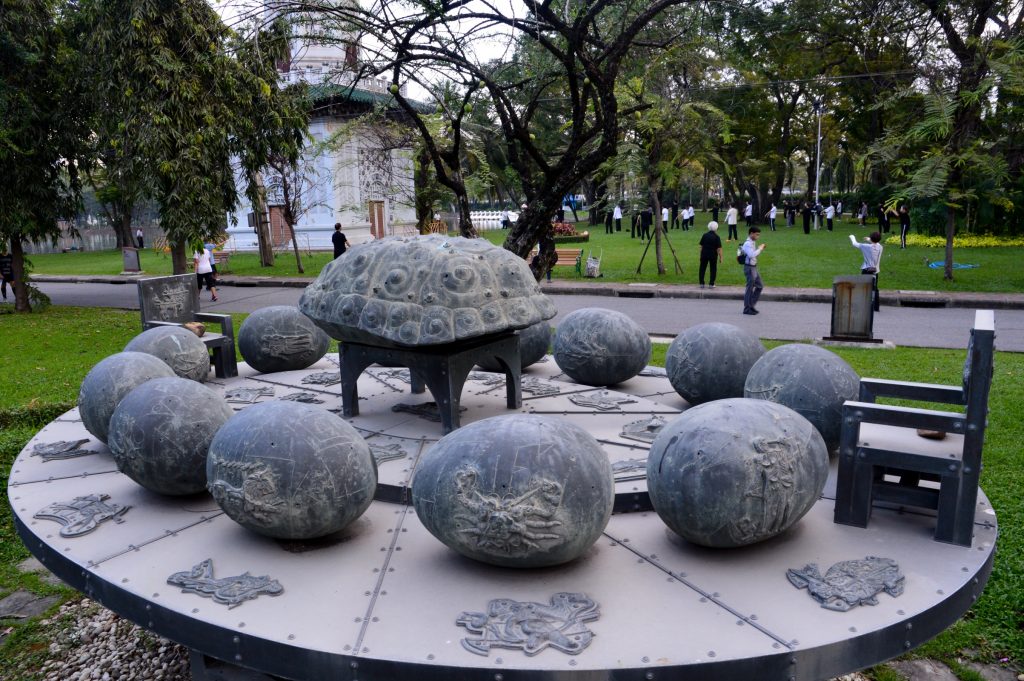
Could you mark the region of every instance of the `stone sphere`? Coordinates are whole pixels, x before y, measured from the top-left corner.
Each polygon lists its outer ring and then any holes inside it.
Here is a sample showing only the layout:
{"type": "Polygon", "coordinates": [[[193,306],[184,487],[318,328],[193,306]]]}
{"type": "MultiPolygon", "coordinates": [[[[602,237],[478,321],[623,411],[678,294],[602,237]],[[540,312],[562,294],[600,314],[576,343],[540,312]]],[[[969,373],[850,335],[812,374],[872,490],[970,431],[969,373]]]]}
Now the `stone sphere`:
{"type": "Polygon", "coordinates": [[[743,397],[746,377],[751,367],[767,351],[756,336],[735,326],[724,323],[704,323],[687,328],[674,339],[667,352],[665,363],[666,372],[673,387],[689,404],[694,405],[719,399],[743,397]]]}
{"type": "Polygon", "coordinates": [[[506,567],[527,568],[557,565],[578,558],[598,539],[610,517],[614,501],[614,487],[610,463],[597,441],[579,426],[553,417],[518,414],[484,419],[460,428],[441,439],[421,458],[412,485],[412,500],[419,519],[431,533],[449,547],[474,560],[506,567]]]}
{"type": "Polygon", "coordinates": [[[271,537],[294,540],[312,539],[339,531],[363,514],[372,501],[377,486],[377,469],[368,445],[352,426],[326,410],[300,403],[277,401],[254,405],[233,416],[216,435],[211,443],[207,463],[208,490],[228,516],[250,530],[271,537]]]}
{"type": "Polygon", "coordinates": [[[738,547],[762,541],[786,531],[811,509],[822,493],[828,474],[829,462],[825,444],[817,430],[804,418],[787,407],[767,401],[735,398],[705,403],[690,409],[664,427],[652,444],[647,464],[647,483],[651,502],[659,516],[673,531],[692,543],[715,548],[738,547]]]}
{"type": "Polygon", "coordinates": [[[256,310],[242,323],[237,336],[238,348],[243,358],[251,367],[263,373],[269,373],[305,369],[326,355],[331,338],[295,307],[287,306],[272,306],[256,310]]]}
{"type": "Polygon", "coordinates": [[[807,418],[820,432],[830,452],[838,447],[840,437],[842,404],[848,400],[857,400],[859,393],[859,376],[841,357],[825,349],[814,345],[794,343],[777,347],[763,355],[753,366],[747,376],[744,389],[744,397],[771,401],[787,406],[807,418]]]}
{"type": "Polygon", "coordinates": [[[122,352],[108,356],[95,365],[86,376],[81,385],[78,400],[79,411],[85,428],[101,442],[107,443],[110,419],[119,403],[132,389],[152,379],[163,377],[174,377],[174,373],[166,363],[150,354],[135,352],[122,352]]]}
{"type": "Polygon", "coordinates": [[[232,409],[221,396],[197,382],[177,377],[153,379],[139,386],[126,395],[114,412],[110,422],[109,447],[119,470],[146,489],[163,495],[189,495],[206,490],[206,458],[210,443],[217,431],[233,414],[232,409]]]}
{"type": "MultiPolygon", "coordinates": [[[[551,337],[551,328],[548,322],[544,321],[526,328],[519,332],[520,342],[520,368],[524,369],[540,360],[547,354],[551,337]]],[[[502,371],[501,365],[491,357],[479,362],[478,366],[485,371],[497,372],[502,371]]]]}
{"type": "Polygon", "coordinates": [[[615,385],[635,376],[647,365],[651,355],[651,343],[648,335],[641,326],[623,313],[601,308],[583,308],[570,313],[558,324],[554,341],[553,356],[559,367],[576,382],[594,386],[615,385]]]}
{"type": "Polygon", "coordinates": [[[166,362],[177,376],[196,381],[205,382],[210,372],[210,356],[205,344],[195,333],[181,327],[171,326],[159,326],[144,331],[133,338],[125,347],[125,351],[148,353],[166,362]]]}
{"type": "Polygon", "coordinates": [[[391,237],[356,245],[325,266],[316,280],[304,289],[298,308],[335,339],[380,345],[385,343],[414,347],[443,344],[524,328],[556,316],[554,304],[543,294],[524,259],[485,240],[438,235],[391,237]]]}

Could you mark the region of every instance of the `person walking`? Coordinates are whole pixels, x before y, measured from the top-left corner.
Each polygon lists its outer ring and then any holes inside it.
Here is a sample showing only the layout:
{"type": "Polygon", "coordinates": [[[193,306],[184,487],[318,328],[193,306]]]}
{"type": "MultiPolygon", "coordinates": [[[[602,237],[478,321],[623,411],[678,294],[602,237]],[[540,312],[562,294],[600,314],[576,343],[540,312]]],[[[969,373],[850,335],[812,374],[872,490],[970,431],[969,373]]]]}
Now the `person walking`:
{"type": "Polygon", "coordinates": [[[699,283],[701,289],[705,289],[705,272],[710,265],[710,288],[715,288],[715,284],[717,272],[717,264],[722,262],[722,243],[720,238],[717,234],[718,222],[710,221],[707,227],[708,231],[703,234],[699,242],[700,250],[699,283]]]}
{"type": "Polygon", "coordinates": [[[748,237],[741,247],[742,254],[744,258],[744,272],[746,283],[743,314],[750,315],[756,315],[760,312],[755,308],[763,290],[763,283],[757,267],[758,258],[765,248],[765,244],[756,244],[761,234],[760,227],[753,226],[748,229],[748,237]]]}
{"type": "Polygon", "coordinates": [[[507,207],[503,207],[503,208],[500,214],[500,220],[501,228],[506,230],[511,227],[510,213],[507,207]]]}
{"type": "Polygon", "coordinates": [[[776,229],[776,221],[777,209],[773,201],[770,205],[770,209],[765,214],[769,221],[770,230],[774,232],[776,229]]]}
{"type": "Polygon", "coordinates": [[[211,301],[217,302],[218,298],[215,286],[216,283],[211,262],[212,254],[210,250],[204,245],[203,250],[194,252],[194,267],[197,277],[198,287],[201,292],[204,283],[211,294],[211,301]]]}
{"type": "Polygon", "coordinates": [[[833,231],[833,224],[835,213],[835,206],[830,202],[825,208],[826,227],[829,232],[833,231]]]}
{"type": "Polygon", "coordinates": [[[136,239],[137,247],[140,250],[144,248],[144,233],[140,226],[136,231],[135,235],[136,239]]]}
{"type": "Polygon", "coordinates": [[[6,244],[0,244],[0,291],[4,300],[7,300],[7,287],[9,283],[14,294],[14,289],[13,258],[12,254],[8,253],[6,244]]]}
{"type": "Polygon", "coordinates": [[[803,223],[803,230],[805,234],[810,234],[810,228],[812,215],[813,211],[809,203],[806,200],[803,204],[801,212],[803,223]]]}
{"type": "Polygon", "coordinates": [[[910,217],[908,205],[904,204],[900,208],[898,215],[900,226],[900,237],[901,249],[905,249],[910,226],[910,217]]]}
{"type": "Polygon", "coordinates": [[[748,200],[746,203],[744,210],[744,215],[746,226],[749,228],[753,223],[753,213],[752,202],[748,200]]]}
{"type": "Polygon", "coordinates": [[[648,240],[651,236],[651,230],[653,223],[653,207],[647,205],[642,211],[640,215],[640,223],[639,236],[641,240],[648,240]]]}
{"type": "Polygon", "coordinates": [[[347,238],[342,231],[342,226],[340,222],[336,222],[334,227],[335,231],[332,235],[332,239],[334,258],[337,258],[346,252],[348,245],[347,238]]]}
{"type": "Polygon", "coordinates": [[[726,215],[727,228],[728,228],[726,242],[738,240],[738,232],[737,227],[738,215],[738,211],[735,203],[731,203],[726,215]]]}
{"type": "Polygon", "coordinates": [[[622,211],[621,202],[617,202],[614,207],[612,216],[615,223],[615,231],[617,232],[621,231],[622,227],[622,211]]]}
{"type": "Polygon", "coordinates": [[[865,238],[865,243],[858,243],[854,235],[849,235],[851,245],[861,251],[862,257],[861,274],[873,276],[872,291],[873,308],[876,312],[880,310],[878,283],[878,276],[880,272],[880,265],[883,249],[880,232],[875,231],[865,238]]]}
{"type": "Polygon", "coordinates": [[[667,233],[669,226],[670,214],[670,210],[667,205],[662,207],[661,214],[662,212],[662,229],[663,233],[667,233]]]}

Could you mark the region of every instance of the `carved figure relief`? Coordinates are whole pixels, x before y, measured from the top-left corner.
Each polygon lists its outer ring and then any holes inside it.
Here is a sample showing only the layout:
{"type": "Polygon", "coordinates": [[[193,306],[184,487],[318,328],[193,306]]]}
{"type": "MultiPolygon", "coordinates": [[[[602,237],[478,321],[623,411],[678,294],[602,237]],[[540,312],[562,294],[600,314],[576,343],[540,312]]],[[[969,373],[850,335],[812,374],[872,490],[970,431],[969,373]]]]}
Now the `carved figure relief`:
{"type": "Polygon", "coordinates": [[[304,384],[309,384],[327,386],[337,384],[341,382],[340,373],[332,372],[318,372],[304,377],[301,381],[304,384]]]}
{"type": "Polygon", "coordinates": [[[631,422],[625,425],[620,433],[620,437],[624,438],[648,443],[652,443],[658,434],[667,423],[665,419],[658,415],[655,415],[649,418],[631,422]]]}
{"type": "Polygon", "coordinates": [[[751,483],[744,495],[746,502],[746,512],[729,526],[730,535],[734,540],[743,542],[759,536],[772,536],[790,524],[792,495],[787,492],[794,484],[794,460],[796,455],[785,441],[754,438],[753,447],[760,455],[754,462],[758,473],[752,477],[751,483]]]}
{"type": "Polygon", "coordinates": [[[864,559],[842,561],[831,566],[823,577],[820,573],[817,564],[811,563],[800,569],[787,569],[787,579],[798,588],[806,588],[811,596],[827,609],[845,612],[859,605],[877,605],[877,593],[884,591],[894,598],[903,593],[905,578],[895,561],[888,558],[868,556],[864,559]]]}
{"type": "Polygon", "coordinates": [[[641,480],[646,478],[646,473],[647,457],[616,461],[611,464],[614,478],[616,482],[636,480],[641,480]]]}
{"type": "Polygon", "coordinates": [[[302,391],[301,392],[291,393],[280,398],[281,400],[312,404],[321,404],[325,401],[319,398],[315,393],[302,391]]]}
{"type": "Polygon", "coordinates": [[[89,442],[89,438],[73,441],[60,441],[52,443],[46,443],[36,444],[33,448],[31,456],[40,456],[44,462],[82,457],[95,453],[94,451],[82,448],[85,443],[89,442]]]}
{"type": "Polygon", "coordinates": [[[225,400],[230,403],[238,403],[251,404],[256,402],[256,400],[262,397],[269,397],[274,395],[274,388],[270,387],[265,387],[253,388],[236,388],[228,390],[224,394],[225,400]]]}
{"type": "Polygon", "coordinates": [[[619,409],[624,404],[636,403],[636,400],[625,397],[614,396],[607,390],[602,389],[590,392],[571,395],[568,399],[578,406],[594,408],[603,411],[607,411],[619,409]]]}
{"type": "Polygon", "coordinates": [[[60,536],[68,538],[82,536],[96,529],[102,522],[113,519],[117,523],[123,522],[122,516],[132,507],[106,503],[110,495],[102,494],[92,494],[90,495],[77,497],[71,501],[50,504],[35,514],[34,518],[54,521],[62,525],[60,536]]]}
{"type": "Polygon", "coordinates": [[[275,333],[262,336],[262,349],[265,355],[285,359],[308,352],[314,341],[311,334],[285,334],[275,333]]]}
{"type": "MultiPolygon", "coordinates": [[[[440,412],[436,402],[433,401],[420,404],[406,404],[402,403],[392,406],[392,412],[400,412],[409,413],[430,421],[437,422],[441,422],[440,412]]],[[[466,407],[460,407],[458,412],[462,413],[466,411],[466,407]]]]}
{"type": "Polygon", "coordinates": [[[223,507],[227,504],[238,507],[256,523],[271,524],[285,502],[280,496],[277,480],[268,466],[264,463],[256,461],[241,462],[233,461],[217,461],[216,465],[220,472],[220,478],[210,486],[210,492],[219,506],[223,507]]]}
{"type": "Polygon", "coordinates": [[[407,384],[411,383],[410,371],[406,368],[391,368],[375,372],[376,377],[383,379],[388,379],[401,381],[407,384]]]}
{"type": "Polygon", "coordinates": [[[505,382],[505,376],[501,373],[490,372],[472,371],[468,376],[468,380],[481,382],[488,386],[503,386],[505,382]]]}
{"type": "Polygon", "coordinates": [[[368,441],[371,453],[378,465],[390,461],[404,459],[407,455],[406,451],[397,443],[393,443],[385,445],[375,444],[368,441]]]}
{"type": "Polygon", "coordinates": [[[534,377],[523,377],[521,381],[521,391],[538,397],[546,397],[555,395],[560,393],[561,389],[556,385],[542,381],[534,377]]]}
{"type": "Polygon", "coordinates": [[[533,476],[522,493],[510,488],[505,495],[480,492],[479,472],[475,467],[466,466],[456,473],[456,497],[464,510],[455,517],[463,526],[459,532],[474,538],[478,547],[513,555],[532,549],[538,549],[545,540],[562,540],[563,534],[562,523],[554,518],[561,502],[563,488],[559,482],[533,476]]]}
{"type": "Polygon", "coordinates": [[[667,377],[667,373],[666,369],[661,367],[647,366],[637,374],[640,376],[651,377],[667,377]]]}
{"type": "Polygon", "coordinates": [[[166,287],[152,298],[152,303],[156,310],[156,316],[162,321],[167,321],[179,318],[184,314],[188,308],[187,302],[191,295],[191,290],[182,286],[166,287]]]}
{"type": "Polygon", "coordinates": [[[593,634],[584,623],[600,618],[599,605],[583,593],[558,592],[552,595],[548,604],[517,601],[503,598],[489,601],[486,612],[463,612],[455,622],[477,636],[461,639],[462,646],[474,654],[487,656],[492,648],[521,649],[527,656],[532,656],[549,647],[571,655],[579,654],[592,642],[593,634]]]}
{"type": "Polygon", "coordinates": [[[209,598],[232,609],[261,595],[279,596],[284,590],[282,584],[268,576],[253,576],[247,571],[240,575],[221,578],[214,577],[212,559],[206,559],[188,571],[177,572],[167,578],[167,583],[180,588],[185,593],[192,593],[209,598]]]}

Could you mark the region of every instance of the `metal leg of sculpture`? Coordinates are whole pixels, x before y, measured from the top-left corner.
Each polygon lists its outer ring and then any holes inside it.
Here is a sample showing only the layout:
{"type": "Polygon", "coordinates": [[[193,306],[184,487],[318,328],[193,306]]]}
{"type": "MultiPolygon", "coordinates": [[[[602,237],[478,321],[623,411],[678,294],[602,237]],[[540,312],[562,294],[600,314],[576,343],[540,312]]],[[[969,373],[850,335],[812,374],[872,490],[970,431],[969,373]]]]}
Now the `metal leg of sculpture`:
{"type": "Polygon", "coordinates": [[[837,485],[834,518],[836,523],[862,527],[867,527],[871,512],[874,466],[858,463],[857,452],[859,429],[845,405],[843,411],[843,426],[840,437],[838,469],[838,480],[844,483],[837,485]]]}

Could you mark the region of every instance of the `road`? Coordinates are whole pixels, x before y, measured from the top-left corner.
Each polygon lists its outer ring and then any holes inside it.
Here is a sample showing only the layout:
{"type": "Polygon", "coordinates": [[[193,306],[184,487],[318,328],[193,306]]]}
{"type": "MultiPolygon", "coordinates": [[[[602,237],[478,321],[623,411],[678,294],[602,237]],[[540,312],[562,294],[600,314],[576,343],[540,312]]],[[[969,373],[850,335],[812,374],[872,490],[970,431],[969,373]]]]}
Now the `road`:
{"type": "MultiPolygon", "coordinates": [[[[784,340],[802,340],[819,339],[830,332],[830,305],[824,303],[761,301],[759,317],[742,315],[742,301],[675,298],[628,298],[582,295],[552,295],[559,312],[553,323],[573,310],[588,307],[611,308],[627,314],[653,335],[673,337],[687,327],[704,322],[724,322],[746,329],[762,338],[784,340]]],[[[965,348],[973,321],[973,311],[965,308],[927,308],[891,307],[883,305],[881,312],[875,315],[874,337],[902,346],[956,348],[965,348]]],[[[56,305],[87,306],[138,309],[136,287],[132,284],[65,283],[42,282],[37,285],[56,305]]],[[[223,286],[218,289],[219,301],[213,304],[203,292],[202,308],[209,312],[249,312],[271,305],[296,305],[301,294],[300,288],[223,286]]],[[[1024,310],[997,310],[995,314],[997,334],[996,345],[999,350],[1024,352],[1024,310]]]]}

